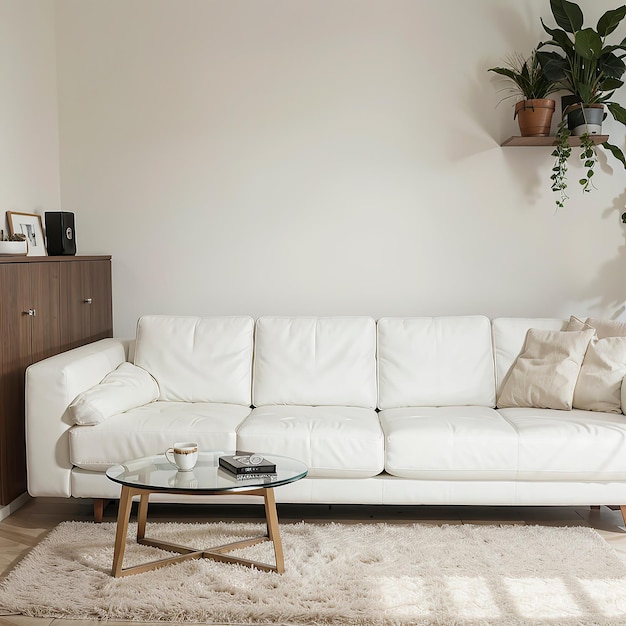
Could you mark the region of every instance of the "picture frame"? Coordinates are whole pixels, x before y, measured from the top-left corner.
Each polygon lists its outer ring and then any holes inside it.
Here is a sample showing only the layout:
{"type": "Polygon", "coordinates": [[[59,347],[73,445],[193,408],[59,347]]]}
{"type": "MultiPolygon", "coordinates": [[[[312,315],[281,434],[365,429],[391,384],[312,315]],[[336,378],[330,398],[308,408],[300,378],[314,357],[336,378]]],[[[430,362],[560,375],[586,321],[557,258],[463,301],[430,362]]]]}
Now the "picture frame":
{"type": "Polygon", "coordinates": [[[27,256],[47,256],[43,227],[42,215],[16,212],[7,212],[10,234],[22,234],[26,235],[28,246],[27,256]]]}

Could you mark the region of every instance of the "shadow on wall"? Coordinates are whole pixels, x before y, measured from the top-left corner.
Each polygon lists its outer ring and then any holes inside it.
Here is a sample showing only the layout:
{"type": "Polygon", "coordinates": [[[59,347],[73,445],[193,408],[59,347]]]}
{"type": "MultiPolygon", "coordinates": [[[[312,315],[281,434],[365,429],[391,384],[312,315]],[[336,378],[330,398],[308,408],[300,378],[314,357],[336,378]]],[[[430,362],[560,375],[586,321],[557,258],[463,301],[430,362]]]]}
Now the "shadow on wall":
{"type": "Polygon", "coordinates": [[[604,311],[612,311],[609,318],[626,320],[626,224],[621,223],[621,215],[626,211],[626,189],[620,195],[614,198],[612,205],[603,211],[603,218],[616,222],[616,228],[622,228],[623,242],[612,259],[599,268],[598,275],[598,280],[594,280],[585,287],[583,294],[595,302],[594,308],[604,311]]]}

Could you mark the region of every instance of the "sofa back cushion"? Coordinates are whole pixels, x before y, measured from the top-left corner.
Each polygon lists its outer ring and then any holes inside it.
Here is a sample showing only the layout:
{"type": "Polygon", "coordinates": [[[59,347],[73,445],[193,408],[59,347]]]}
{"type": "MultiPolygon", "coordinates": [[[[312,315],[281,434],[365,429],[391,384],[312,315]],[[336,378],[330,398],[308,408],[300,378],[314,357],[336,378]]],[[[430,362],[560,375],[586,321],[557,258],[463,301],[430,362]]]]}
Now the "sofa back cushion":
{"type": "Polygon", "coordinates": [[[212,317],[144,316],[138,321],[134,363],[146,370],[154,377],[160,388],[160,401],[208,402],[229,403],[249,406],[251,402],[251,371],[254,329],[254,320],[250,317],[212,317]]]}
{"type": "Polygon", "coordinates": [[[263,317],[257,320],[254,361],[253,404],[257,406],[280,405],[350,406],[372,408],[376,406],[376,323],[371,317],[263,317]]]}
{"type": "Polygon", "coordinates": [[[503,382],[524,347],[528,330],[532,328],[542,330],[567,330],[568,320],[553,318],[497,318],[492,321],[495,360],[496,368],[496,390],[499,397],[503,382]]]}
{"type": "Polygon", "coordinates": [[[482,316],[460,316],[456,317],[385,318],[378,320],[378,369],[379,409],[388,409],[415,406],[441,406],[470,405],[495,406],[495,383],[490,320],[482,316]]]}

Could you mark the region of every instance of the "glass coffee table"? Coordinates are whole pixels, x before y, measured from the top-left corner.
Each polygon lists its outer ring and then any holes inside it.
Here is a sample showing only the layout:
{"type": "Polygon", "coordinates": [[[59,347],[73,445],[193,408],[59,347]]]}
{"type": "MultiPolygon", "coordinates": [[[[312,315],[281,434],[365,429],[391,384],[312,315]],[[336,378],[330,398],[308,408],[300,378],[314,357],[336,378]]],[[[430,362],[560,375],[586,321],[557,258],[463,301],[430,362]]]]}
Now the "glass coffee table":
{"type": "Polygon", "coordinates": [[[300,480],[307,475],[307,467],[298,460],[271,454],[262,454],[265,458],[276,464],[276,474],[241,479],[219,467],[219,457],[233,452],[221,452],[200,453],[196,467],[191,471],[179,471],[161,455],[141,458],[113,466],[106,471],[107,478],[122,485],[119,505],[112,571],[112,576],[119,577],[151,570],[170,564],[192,559],[206,558],[219,561],[244,565],[267,571],[284,572],[284,559],[274,495],[274,488],[300,480]],[[264,500],[267,531],[264,535],[209,548],[201,549],[173,544],[145,537],[149,497],[151,493],[160,493],[204,496],[233,494],[240,495],[262,496],[264,500]],[[139,565],[122,568],[132,502],[135,496],[140,497],[137,518],[137,543],[177,553],[178,555],[139,565]],[[227,555],[230,551],[251,546],[266,541],[271,541],[274,547],[275,565],[267,564],[227,555]]]}

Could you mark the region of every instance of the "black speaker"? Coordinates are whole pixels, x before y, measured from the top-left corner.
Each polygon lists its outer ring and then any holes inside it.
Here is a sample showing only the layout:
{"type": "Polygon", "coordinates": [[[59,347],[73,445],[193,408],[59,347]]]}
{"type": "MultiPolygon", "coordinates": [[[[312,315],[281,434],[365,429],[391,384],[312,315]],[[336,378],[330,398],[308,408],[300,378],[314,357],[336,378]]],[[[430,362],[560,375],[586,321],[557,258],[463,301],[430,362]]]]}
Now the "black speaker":
{"type": "Polygon", "coordinates": [[[76,255],[76,247],[75,226],[74,213],[70,212],[45,212],[45,222],[48,254],[53,256],[68,255],[76,255]]]}

